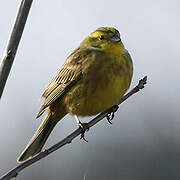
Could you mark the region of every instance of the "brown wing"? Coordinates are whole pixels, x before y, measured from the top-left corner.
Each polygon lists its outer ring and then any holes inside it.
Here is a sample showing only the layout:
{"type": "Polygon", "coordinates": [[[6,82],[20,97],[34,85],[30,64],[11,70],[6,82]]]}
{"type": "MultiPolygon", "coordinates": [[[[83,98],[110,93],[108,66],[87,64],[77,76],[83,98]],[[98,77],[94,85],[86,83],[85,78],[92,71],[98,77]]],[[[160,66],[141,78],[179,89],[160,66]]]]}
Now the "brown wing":
{"type": "Polygon", "coordinates": [[[69,56],[60,70],[47,87],[42,95],[45,99],[45,101],[41,108],[39,114],[38,112],[37,118],[42,115],[46,107],[47,107],[59,98],[63,96],[68,90],[71,87],[81,78],[81,72],[83,61],[86,57],[88,55],[88,51],[78,48],[69,56]]]}

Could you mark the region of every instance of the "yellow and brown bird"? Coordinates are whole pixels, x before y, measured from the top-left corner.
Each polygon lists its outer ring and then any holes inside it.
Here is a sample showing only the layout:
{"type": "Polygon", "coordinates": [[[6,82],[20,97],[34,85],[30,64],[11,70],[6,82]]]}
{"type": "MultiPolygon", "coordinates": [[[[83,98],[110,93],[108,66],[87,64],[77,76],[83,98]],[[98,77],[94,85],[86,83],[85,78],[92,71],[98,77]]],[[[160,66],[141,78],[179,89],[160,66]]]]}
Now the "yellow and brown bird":
{"type": "Polygon", "coordinates": [[[49,135],[57,123],[68,113],[75,116],[77,122],[82,125],[77,116],[92,116],[104,111],[118,102],[128,89],[130,85],[133,72],[133,67],[131,58],[127,50],[125,49],[120,37],[120,33],[115,28],[109,27],[101,27],[84,39],[80,45],[67,59],[55,77],[54,77],[45,90],[42,96],[45,100],[37,116],[37,118],[42,115],[46,108],[48,108],[46,117],[18,159],[18,163],[31,157],[40,152],[46,141],[49,135]]]}

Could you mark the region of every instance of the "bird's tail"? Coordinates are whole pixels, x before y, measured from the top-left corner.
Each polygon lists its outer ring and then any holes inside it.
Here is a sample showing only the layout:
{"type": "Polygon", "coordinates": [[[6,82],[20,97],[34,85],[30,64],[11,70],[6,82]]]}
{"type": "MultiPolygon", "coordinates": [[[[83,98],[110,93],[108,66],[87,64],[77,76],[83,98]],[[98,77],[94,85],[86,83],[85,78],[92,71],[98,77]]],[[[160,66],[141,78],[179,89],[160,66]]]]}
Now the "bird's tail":
{"type": "MultiPolygon", "coordinates": [[[[48,112],[48,113],[44,120],[38,129],[33,136],[23,152],[21,154],[17,160],[19,162],[21,162],[28,159],[29,158],[35,155],[40,152],[46,141],[48,137],[54,128],[58,121],[57,120],[55,121],[53,116],[52,116],[50,112],[48,112]]],[[[66,114],[62,114],[58,119],[62,119],[65,115],[66,114]]]]}

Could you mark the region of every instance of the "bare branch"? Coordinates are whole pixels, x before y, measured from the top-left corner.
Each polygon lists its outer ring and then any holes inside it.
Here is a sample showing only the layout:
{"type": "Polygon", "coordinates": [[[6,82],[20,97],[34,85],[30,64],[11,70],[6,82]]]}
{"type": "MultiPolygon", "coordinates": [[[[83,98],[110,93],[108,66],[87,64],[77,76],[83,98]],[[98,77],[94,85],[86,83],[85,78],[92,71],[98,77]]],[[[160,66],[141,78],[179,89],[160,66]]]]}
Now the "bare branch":
{"type": "MultiPolygon", "coordinates": [[[[11,170],[6,174],[0,178],[0,180],[8,180],[12,178],[17,176],[20,171],[41,159],[47,156],[51,153],[55,151],[63,146],[72,142],[72,140],[81,134],[81,128],[79,128],[73,132],[68,136],[59,142],[48,149],[41,152],[35,156],[28,160],[27,160],[11,170]]],[[[137,86],[131,90],[131,91],[121,98],[119,102],[115,105],[109,109],[102,113],[97,116],[88,123],[87,122],[87,127],[89,128],[93,126],[105,117],[110,113],[112,112],[114,113],[117,109],[117,105],[119,105],[123,102],[128,98],[137,92],[141,89],[143,89],[145,84],[146,84],[147,78],[147,76],[144,77],[144,78],[140,80],[137,86]]]]}
{"type": "Polygon", "coordinates": [[[9,38],[6,49],[5,50],[4,55],[1,62],[0,67],[0,98],[1,98],[6,82],[11,68],[14,60],[19,43],[23,32],[24,28],[28,15],[31,5],[33,0],[22,0],[19,7],[12,30],[12,31],[9,38]]]}

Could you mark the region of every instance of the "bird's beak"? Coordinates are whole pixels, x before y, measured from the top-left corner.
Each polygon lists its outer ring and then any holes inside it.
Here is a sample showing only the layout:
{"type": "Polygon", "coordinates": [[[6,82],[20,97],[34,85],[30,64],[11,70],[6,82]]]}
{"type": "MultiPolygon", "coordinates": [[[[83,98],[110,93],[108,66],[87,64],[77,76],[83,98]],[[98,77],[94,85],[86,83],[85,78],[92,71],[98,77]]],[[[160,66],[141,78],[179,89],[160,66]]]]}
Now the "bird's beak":
{"type": "Polygon", "coordinates": [[[114,42],[120,42],[121,40],[119,35],[115,35],[111,38],[110,39],[114,42]]]}

